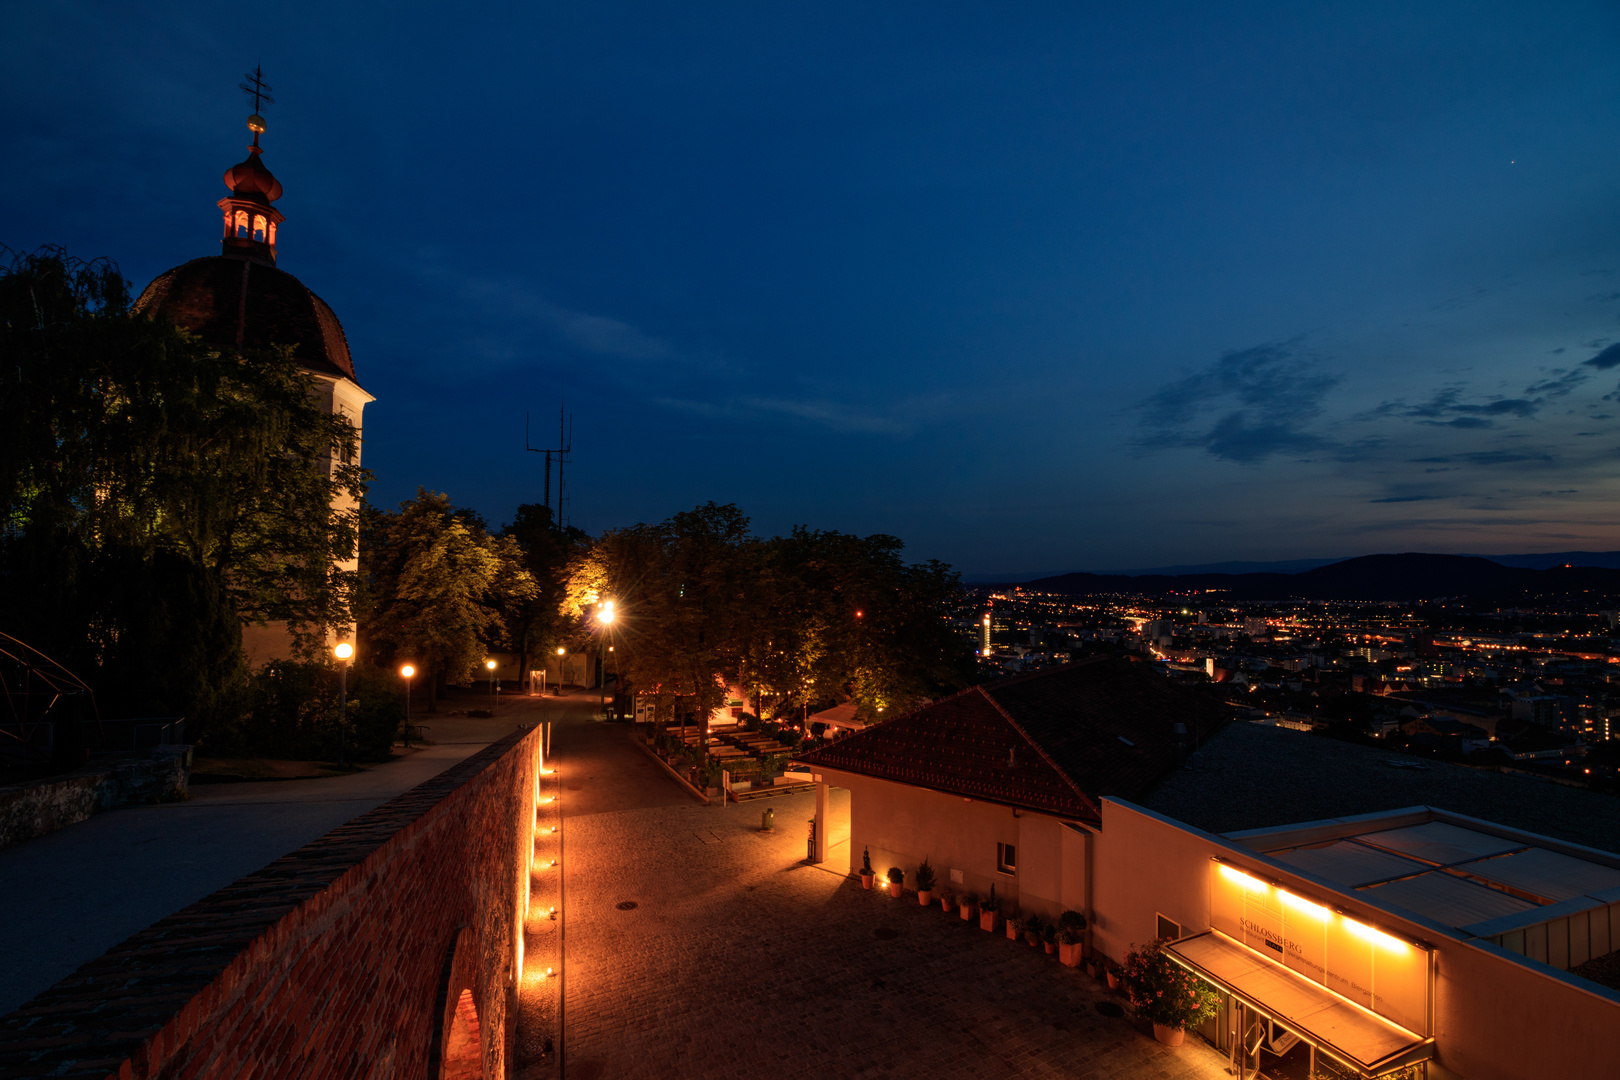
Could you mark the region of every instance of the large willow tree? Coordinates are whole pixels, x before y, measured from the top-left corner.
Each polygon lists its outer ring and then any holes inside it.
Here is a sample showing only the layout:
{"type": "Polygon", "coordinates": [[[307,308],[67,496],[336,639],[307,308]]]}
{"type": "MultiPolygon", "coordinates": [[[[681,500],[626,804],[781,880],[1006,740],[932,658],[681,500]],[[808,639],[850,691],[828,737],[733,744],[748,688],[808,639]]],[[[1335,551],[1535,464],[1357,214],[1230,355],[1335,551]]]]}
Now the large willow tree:
{"type": "Polygon", "coordinates": [[[109,262],[82,263],[53,248],[12,256],[0,279],[0,627],[46,652],[96,684],[104,715],[183,715],[201,725],[232,719],[242,675],[241,625],[282,619],[307,648],[351,621],[352,576],[336,568],[356,550],[357,514],[332,510],[337,494],[363,498],[366,475],[351,464],[356,436],[347,419],[329,414],[314,401],[308,374],[284,351],[246,355],[212,348],[169,323],[129,314],[129,285],[109,262]]]}

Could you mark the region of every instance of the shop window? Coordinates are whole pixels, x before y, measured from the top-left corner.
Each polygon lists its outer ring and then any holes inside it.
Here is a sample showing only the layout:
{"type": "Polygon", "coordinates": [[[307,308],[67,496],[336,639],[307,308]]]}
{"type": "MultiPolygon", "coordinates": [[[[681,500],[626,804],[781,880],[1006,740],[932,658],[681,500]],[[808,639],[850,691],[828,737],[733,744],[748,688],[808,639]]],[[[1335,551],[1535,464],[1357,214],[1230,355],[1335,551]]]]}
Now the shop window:
{"type": "Polygon", "coordinates": [[[997,868],[1000,873],[1012,874],[1016,872],[1017,864],[1016,846],[1011,844],[997,843],[997,868]]]}
{"type": "Polygon", "coordinates": [[[1183,937],[1183,930],[1180,924],[1156,912],[1157,925],[1156,930],[1156,937],[1160,939],[1166,938],[1177,939],[1183,937]]]}
{"type": "Polygon", "coordinates": [[[252,240],[259,242],[264,242],[267,235],[267,219],[262,215],[255,215],[253,219],[253,229],[252,240]]]}
{"type": "Polygon", "coordinates": [[[246,211],[238,210],[235,215],[235,234],[237,238],[247,239],[249,235],[249,216],[246,211]]]}

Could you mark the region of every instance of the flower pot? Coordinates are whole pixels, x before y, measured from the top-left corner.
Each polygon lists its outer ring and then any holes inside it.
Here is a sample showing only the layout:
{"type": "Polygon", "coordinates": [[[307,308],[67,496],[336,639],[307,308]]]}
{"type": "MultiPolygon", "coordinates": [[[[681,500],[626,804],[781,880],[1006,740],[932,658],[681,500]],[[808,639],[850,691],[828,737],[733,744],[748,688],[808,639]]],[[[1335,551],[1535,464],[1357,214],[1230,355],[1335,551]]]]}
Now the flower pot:
{"type": "Polygon", "coordinates": [[[1078,967],[1082,960],[1081,952],[1083,947],[1081,943],[1067,944],[1060,943],[1057,947],[1060,962],[1066,966],[1073,967],[1078,967]]]}
{"type": "Polygon", "coordinates": [[[977,908],[973,905],[969,904],[959,905],[958,910],[960,917],[963,921],[972,921],[977,917],[978,913],[977,908]]]}
{"type": "Polygon", "coordinates": [[[942,906],[942,910],[949,914],[953,909],[953,901],[950,896],[946,895],[939,898],[942,906]]]}
{"type": "Polygon", "coordinates": [[[927,907],[931,905],[932,899],[932,894],[931,890],[918,890],[918,896],[919,906],[927,907]]]}
{"type": "Polygon", "coordinates": [[[860,876],[864,889],[871,889],[873,884],[874,876],[872,873],[868,873],[862,872],[860,876]]]}
{"type": "Polygon", "coordinates": [[[997,923],[997,913],[993,911],[981,911],[979,915],[979,924],[982,930],[992,932],[996,929],[997,923]]]}
{"type": "Polygon", "coordinates": [[[903,882],[889,882],[888,887],[891,896],[897,898],[902,895],[903,887],[903,882]]]}
{"type": "Polygon", "coordinates": [[[1181,1046],[1185,1037],[1185,1031],[1181,1028],[1173,1028],[1154,1022],[1153,1029],[1155,1038],[1163,1044],[1170,1046],[1181,1046]]]}
{"type": "Polygon", "coordinates": [[[1017,940],[1018,934],[1018,930],[1016,921],[1010,920],[1005,925],[1006,935],[1009,940],[1017,940]]]}
{"type": "Polygon", "coordinates": [[[1033,933],[1027,933],[1024,935],[1030,947],[1038,947],[1041,942],[1039,936],[1033,933]]]}
{"type": "Polygon", "coordinates": [[[1111,969],[1106,972],[1106,977],[1107,985],[1110,990],[1117,990],[1119,987],[1119,980],[1118,973],[1111,969]]]}
{"type": "Polygon", "coordinates": [[[1043,943],[1045,952],[1049,955],[1055,954],[1056,950],[1056,946],[1055,942],[1047,941],[1043,943]]]}

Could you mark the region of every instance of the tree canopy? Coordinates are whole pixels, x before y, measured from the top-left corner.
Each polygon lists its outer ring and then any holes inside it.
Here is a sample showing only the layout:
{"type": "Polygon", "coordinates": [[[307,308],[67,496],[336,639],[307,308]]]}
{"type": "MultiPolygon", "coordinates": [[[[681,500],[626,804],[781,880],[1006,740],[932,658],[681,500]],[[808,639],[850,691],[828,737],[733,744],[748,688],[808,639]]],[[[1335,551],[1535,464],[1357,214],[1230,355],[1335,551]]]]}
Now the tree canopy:
{"type": "Polygon", "coordinates": [[[110,261],[81,262],[54,248],[12,255],[0,272],[0,354],[6,357],[5,392],[0,394],[0,625],[101,684],[102,698],[117,711],[209,716],[241,677],[240,627],[243,622],[283,620],[306,648],[349,623],[353,577],[337,565],[354,554],[358,514],[334,510],[336,496],[362,499],[367,475],[352,463],[357,435],[345,417],[330,415],[312,398],[310,377],[285,350],[240,354],[210,347],[170,322],[131,315],[129,285],[110,261]]]}
{"type": "Polygon", "coordinates": [[[962,592],[958,575],[939,562],[905,564],[899,539],[882,535],[863,537],[799,527],[786,537],[758,538],[751,533],[749,519],[735,506],[710,502],[660,523],[608,531],[577,555],[571,567],[565,606],[586,632],[610,633],[619,669],[641,690],[701,714],[723,703],[727,686],[742,686],[756,710],[827,704],[848,696],[869,717],[880,718],[968,684],[972,677],[971,647],[949,620],[960,612],[962,592]],[[614,600],[617,618],[606,631],[591,624],[603,600],[614,600]]]}

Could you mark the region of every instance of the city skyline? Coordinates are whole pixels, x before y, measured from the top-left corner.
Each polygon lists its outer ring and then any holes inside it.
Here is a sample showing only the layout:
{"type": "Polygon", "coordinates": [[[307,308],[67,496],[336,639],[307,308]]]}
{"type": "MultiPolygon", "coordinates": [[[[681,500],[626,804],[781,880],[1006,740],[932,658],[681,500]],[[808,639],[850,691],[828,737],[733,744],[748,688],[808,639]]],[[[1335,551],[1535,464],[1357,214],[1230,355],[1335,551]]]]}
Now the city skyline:
{"type": "Polygon", "coordinates": [[[713,500],[738,503],[769,534],[795,525],[900,535],[911,558],[942,558],[970,575],[1427,551],[1486,553],[1620,549],[1612,460],[1620,443],[1620,157],[1608,136],[1620,115],[1620,82],[1607,64],[1620,22],[1605,6],[1299,12],[1280,5],[1217,18],[1196,8],[1008,14],[957,8],[842,14],[721,9],[672,17],[631,5],[477,13],[451,26],[424,8],[389,23],[297,4],[269,19],[178,4],[150,13],[71,3],[15,16],[3,52],[9,109],[0,134],[22,167],[0,177],[0,243],[114,257],[138,289],[163,269],[215,251],[220,176],[248,143],[239,74],[261,62],[279,101],[266,109],[265,160],[285,186],[280,264],[334,306],[369,392],[366,456],[374,502],[389,508],[424,484],[500,523],[542,494],[538,457],[522,451],[525,412],[545,431],[561,400],[577,415],[571,521],[593,533],[713,500]]]}

